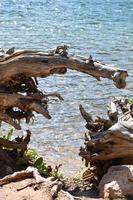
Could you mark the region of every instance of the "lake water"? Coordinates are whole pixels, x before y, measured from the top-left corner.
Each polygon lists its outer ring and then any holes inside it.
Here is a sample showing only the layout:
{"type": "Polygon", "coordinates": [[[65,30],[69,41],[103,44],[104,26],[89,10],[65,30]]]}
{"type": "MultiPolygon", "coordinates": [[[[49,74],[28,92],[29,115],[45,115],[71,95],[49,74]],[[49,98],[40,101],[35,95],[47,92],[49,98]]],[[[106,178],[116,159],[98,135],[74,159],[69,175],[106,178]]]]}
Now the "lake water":
{"type": "Polygon", "coordinates": [[[99,82],[93,78],[86,75],[73,71],[69,71],[66,75],[58,76],[60,75],[53,76],[43,79],[39,79],[39,85],[42,90],[49,92],[58,92],[65,98],[64,102],[50,102],[49,109],[52,116],[52,120],[48,120],[39,115],[36,118],[34,124],[29,126],[33,133],[32,136],[31,146],[36,148],[42,156],[46,159],[49,164],[56,164],[63,163],[62,169],[66,175],[73,175],[80,167],[81,161],[78,155],[79,148],[83,143],[85,127],[84,122],[79,113],[78,105],[81,104],[94,115],[100,115],[104,116],[106,113],[106,105],[110,98],[116,95],[120,95],[127,96],[132,99],[133,83],[132,81],[133,73],[133,0],[58,0],[4,0],[0,2],[0,48],[7,49],[14,46],[18,49],[30,49],[43,50],[50,49],[64,43],[70,45],[70,53],[80,54],[87,56],[91,55],[98,60],[128,70],[129,74],[127,81],[127,87],[119,91],[112,83],[112,81],[106,80],[99,82]],[[69,168],[69,174],[67,173],[69,168]]]}

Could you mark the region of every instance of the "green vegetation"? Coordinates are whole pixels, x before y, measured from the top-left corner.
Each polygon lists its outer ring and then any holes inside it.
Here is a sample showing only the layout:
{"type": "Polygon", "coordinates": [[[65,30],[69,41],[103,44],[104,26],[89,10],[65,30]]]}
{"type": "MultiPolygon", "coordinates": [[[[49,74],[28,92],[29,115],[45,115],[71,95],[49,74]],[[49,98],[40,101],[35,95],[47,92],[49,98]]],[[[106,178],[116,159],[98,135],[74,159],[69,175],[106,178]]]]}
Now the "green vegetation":
{"type": "Polygon", "coordinates": [[[9,130],[7,134],[3,136],[4,139],[12,141],[10,140],[12,140],[13,132],[13,128],[9,129],[9,130]]]}
{"type": "Polygon", "coordinates": [[[79,170],[75,176],[74,175],[74,179],[76,182],[80,182],[83,181],[83,174],[86,170],[87,168],[85,166],[81,166],[79,170]]]}
{"type": "Polygon", "coordinates": [[[24,156],[26,160],[30,163],[36,168],[37,168],[39,172],[42,176],[49,177],[47,176],[52,176],[56,178],[61,178],[63,177],[61,173],[60,174],[59,169],[61,165],[57,166],[54,168],[50,167],[52,166],[47,165],[45,161],[43,159],[36,151],[35,149],[29,149],[25,152],[24,156]]]}
{"type": "Polygon", "coordinates": [[[128,100],[129,105],[130,104],[133,104],[133,100],[128,100]]]}
{"type": "MultiPolygon", "coordinates": [[[[4,147],[3,148],[11,157],[14,161],[17,169],[19,170],[23,170],[27,168],[28,166],[32,166],[38,169],[39,172],[42,176],[47,177],[54,176],[52,177],[58,178],[58,179],[63,177],[63,176],[59,171],[59,169],[61,165],[57,166],[54,168],[50,167],[52,166],[47,165],[43,158],[43,157],[40,156],[35,149],[28,148],[28,149],[24,151],[19,149],[11,149],[4,147]]],[[[13,129],[10,129],[7,134],[2,137],[3,139],[11,141],[17,141],[19,139],[19,140],[22,139],[18,137],[14,139],[13,138],[13,129]]]]}

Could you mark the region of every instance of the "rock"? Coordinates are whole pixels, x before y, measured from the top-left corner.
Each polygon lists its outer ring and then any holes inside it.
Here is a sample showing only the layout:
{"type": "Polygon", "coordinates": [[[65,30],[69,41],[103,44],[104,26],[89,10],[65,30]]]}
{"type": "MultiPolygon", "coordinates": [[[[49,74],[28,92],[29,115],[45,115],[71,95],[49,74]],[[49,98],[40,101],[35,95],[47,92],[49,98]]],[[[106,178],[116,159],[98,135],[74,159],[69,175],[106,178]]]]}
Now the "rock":
{"type": "Polygon", "coordinates": [[[110,167],[107,173],[107,174],[104,175],[100,182],[99,187],[98,185],[100,196],[100,197],[107,198],[115,199],[116,198],[122,198],[126,196],[130,196],[133,197],[133,165],[116,165],[118,166],[114,166],[110,167]]]}

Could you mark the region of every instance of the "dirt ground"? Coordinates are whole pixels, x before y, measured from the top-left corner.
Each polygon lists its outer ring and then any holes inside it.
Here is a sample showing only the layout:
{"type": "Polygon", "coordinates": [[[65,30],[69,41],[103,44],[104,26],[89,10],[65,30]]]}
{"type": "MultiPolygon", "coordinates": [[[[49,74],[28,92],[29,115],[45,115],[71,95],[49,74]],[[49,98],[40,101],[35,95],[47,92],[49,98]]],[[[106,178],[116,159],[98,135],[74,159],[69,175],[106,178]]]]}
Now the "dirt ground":
{"type": "Polygon", "coordinates": [[[68,184],[66,180],[65,187],[58,192],[57,194],[58,195],[53,197],[51,194],[51,189],[44,183],[42,183],[38,185],[36,184],[37,185],[32,184],[36,181],[32,178],[28,178],[30,179],[21,180],[23,181],[14,182],[4,185],[0,187],[0,200],[54,200],[52,199],[59,200],[67,200],[71,199],[68,194],[64,191],[71,192],[69,193],[76,197],[76,198],[73,199],[80,200],[95,200],[97,199],[102,200],[99,198],[95,198],[97,194],[96,193],[96,192],[89,190],[82,190],[84,189],[79,187],[77,183],[69,181],[69,183],[68,184]]]}
{"type": "MultiPolygon", "coordinates": [[[[15,182],[11,182],[3,185],[1,184],[1,180],[9,175],[14,173],[12,169],[2,161],[0,161],[0,186],[0,196],[0,200],[74,200],[98,200],[97,196],[98,196],[97,192],[93,190],[90,190],[90,188],[85,188],[80,180],[76,180],[72,178],[62,178],[61,183],[61,187],[57,189],[56,189],[56,185],[54,188],[52,185],[54,183],[53,181],[47,182],[49,181],[45,181],[42,183],[36,184],[36,182],[35,178],[27,178],[23,180],[15,182]],[[54,191],[58,191],[53,194],[53,188],[55,189],[54,191]],[[74,196],[76,198],[70,198],[74,196]]],[[[59,183],[59,181],[56,182],[59,183]]]]}

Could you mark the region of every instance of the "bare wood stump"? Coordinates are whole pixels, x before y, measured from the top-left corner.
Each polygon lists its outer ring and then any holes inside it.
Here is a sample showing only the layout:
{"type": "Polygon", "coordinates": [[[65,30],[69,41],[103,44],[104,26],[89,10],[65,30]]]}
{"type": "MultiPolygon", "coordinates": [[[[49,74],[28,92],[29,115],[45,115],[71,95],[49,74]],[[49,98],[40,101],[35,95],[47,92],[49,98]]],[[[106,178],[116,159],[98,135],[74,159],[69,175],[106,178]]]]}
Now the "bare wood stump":
{"type": "Polygon", "coordinates": [[[120,98],[114,98],[110,105],[108,107],[108,119],[104,119],[100,117],[98,117],[94,120],[92,116],[84,110],[84,109],[80,104],[80,110],[83,117],[87,121],[86,127],[89,131],[85,135],[85,148],[81,147],[80,152],[80,156],[85,160],[86,166],[91,165],[88,169],[83,175],[86,180],[94,184],[98,184],[99,182],[110,166],[119,164],[120,165],[124,165],[133,164],[133,112],[132,107],[133,109],[133,104],[128,103],[128,99],[120,98]]]}

